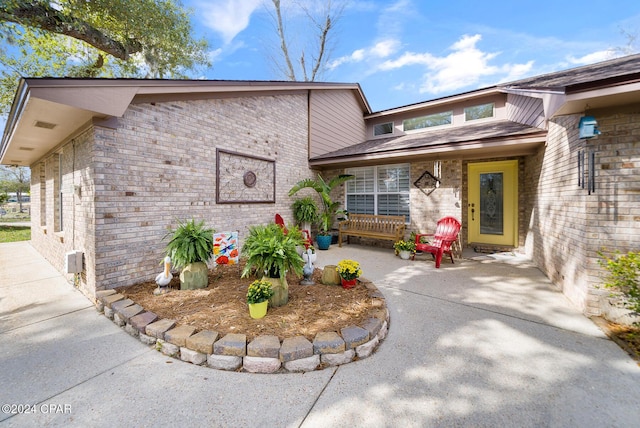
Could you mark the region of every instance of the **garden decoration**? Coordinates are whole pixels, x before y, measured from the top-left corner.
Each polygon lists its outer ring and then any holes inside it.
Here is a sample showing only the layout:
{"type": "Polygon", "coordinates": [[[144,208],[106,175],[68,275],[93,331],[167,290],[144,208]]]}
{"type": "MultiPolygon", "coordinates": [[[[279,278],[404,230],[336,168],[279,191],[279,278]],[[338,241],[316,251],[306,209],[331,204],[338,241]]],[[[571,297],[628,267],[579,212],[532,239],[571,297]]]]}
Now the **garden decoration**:
{"type": "Polygon", "coordinates": [[[213,251],[214,265],[237,264],[239,259],[238,238],[238,231],[228,232],[214,233],[213,237],[214,239],[213,251]]]}
{"type": "Polygon", "coordinates": [[[352,288],[356,285],[357,279],[362,273],[360,265],[357,261],[346,259],[339,261],[336,270],[341,278],[342,287],[347,289],[352,288]]]}
{"type": "Polygon", "coordinates": [[[170,271],[171,263],[171,259],[168,255],[164,259],[164,269],[161,273],[156,276],[155,280],[158,287],[154,292],[155,296],[156,295],[164,294],[170,291],[167,287],[170,283],[174,275],[170,271]]]}
{"type": "Polygon", "coordinates": [[[402,259],[407,260],[411,257],[414,252],[415,254],[415,242],[411,241],[400,240],[394,243],[394,249],[396,252],[402,259]]]}
{"type": "Polygon", "coordinates": [[[181,290],[205,288],[208,284],[208,270],[207,263],[212,256],[213,252],[213,234],[214,230],[204,226],[204,220],[197,223],[193,219],[183,223],[178,220],[178,226],[176,230],[167,234],[172,236],[166,248],[167,253],[173,261],[176,268],[183,268],[180,274],[181,290]]]}
{"type": "Polygon", "coordinates": [[[333,189],[347,181],[356,177],[353,175],[342,174],[333,178],[328,182],[325,181],[319,173],[317,179],[304,179],[295,184],[290,190],[288,194],[291,197],[303,188],[310,188],[316,191],[321,198],[323,206],[321,215],[320,228],[317,236],[318,246],[320,250],[327,250],[331,244],[331,236],[329,230],[334,222],[336,215],[345,211],[337,209],[340,205],[339,201],[333,201],[330,194],[333,189]]]}
{"type": "Polygon", "coordinates": [[[308,248],[306,253],[307,257],[305,259],[306,263],[303,269],[303,274],[304,278],[301,282],[301,285],[314,285],[315,283],[312,278],[314,270],[313,263],[312,255],[313,253],[311,248],[308,248]]]}
{"type": "Polygon", "coordinates": [[[268,307],[269,299],[273,296],[274,292],[271,286],[271,283],[263,279],[256,280],[249,285],[247,295],[247,301],[249,308],[250,316],[255,319],[263,318],[266,315],[268,307]]]}

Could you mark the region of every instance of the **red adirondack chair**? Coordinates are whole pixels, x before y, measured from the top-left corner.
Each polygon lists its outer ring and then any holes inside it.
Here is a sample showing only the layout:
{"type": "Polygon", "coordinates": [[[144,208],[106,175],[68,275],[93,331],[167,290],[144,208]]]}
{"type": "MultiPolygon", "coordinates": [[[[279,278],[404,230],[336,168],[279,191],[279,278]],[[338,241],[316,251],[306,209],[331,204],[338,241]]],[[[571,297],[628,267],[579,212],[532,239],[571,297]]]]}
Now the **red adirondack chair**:
{"type": "MultiPolygon", "coordinates": [[[[301,230],[301,231],[305,239],[305,249],[308,249],[308,247],[313,245],[313,242],[309,231],[305,229],[301,230]]],[[[286,228],[284,220],[280,214],[276,213],[275,216],[275,223],[280,226],[283,230],[286,235],[288,232],[287,228],[286,228]]]]}
{"type": "Polygon", "coordinates": [[[439,268],[444,253],[451,257],[451,262],[454,263],[454,260],[451,247],[456,241],[461,227],[461,223],[453,217],[447,216],[438,221],[435,233],[431,234],[416,234],[415,242],[417,251],[427,252],[432,254],[435,259],[435,267],[439,268]],[[422,236],[432,237],[429,243],[420,243],[422,236]]]}

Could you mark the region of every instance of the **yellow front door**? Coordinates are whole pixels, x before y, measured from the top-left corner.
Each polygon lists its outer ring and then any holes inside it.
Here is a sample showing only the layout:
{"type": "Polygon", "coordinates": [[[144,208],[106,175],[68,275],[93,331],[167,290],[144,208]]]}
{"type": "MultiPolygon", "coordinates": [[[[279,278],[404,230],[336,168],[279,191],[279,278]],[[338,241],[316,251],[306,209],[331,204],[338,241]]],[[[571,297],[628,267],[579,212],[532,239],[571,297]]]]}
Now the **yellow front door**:
{"type": "Polygon", "coordinates": [[[468,240],[470,244],[488,244],[508,246],[518,246],[518,160],[512,160],[502,161],[474,163],[468,163],[468,240]]]}

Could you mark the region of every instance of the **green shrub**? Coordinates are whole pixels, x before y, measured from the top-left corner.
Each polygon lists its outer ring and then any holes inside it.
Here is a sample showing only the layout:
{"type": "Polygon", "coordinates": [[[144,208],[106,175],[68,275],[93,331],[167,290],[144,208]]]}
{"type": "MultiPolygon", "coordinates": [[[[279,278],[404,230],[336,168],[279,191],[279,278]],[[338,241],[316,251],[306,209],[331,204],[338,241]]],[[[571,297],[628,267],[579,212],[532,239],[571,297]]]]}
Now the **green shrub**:
{"type": "Polygon", "coordinates": [[[207,262],[213,254],[213,234],[214,230],[204,226],[204,220],[196,224],[194,220],[190,220],[185,223],[178,221],[178,226],[176,230],[166,235],[173,235],[166,248],[166,252],[170,256],[175,267],[180,268],[196,262],[207,262]]]}
{"type": "Polygon", "coordinates": [[[271,272],[277,277],[284,277],[287,271],[291,271],[298,275],[302,275],[302,270],[304,266],[304,261],[297,251],[297,247],[305,246],[300,230],[294,226],[288,226],[288,231],[285,235],[283,228],[274,223],[252,226],[242,248],[242,253],[246,260],[246,264],[241,277],[246,277],[255,269],[260,273],[271,272]]]}
{"type": "Polygon", "coordinates": [[[640,314],[640,285],[639,281],[640,271],[640,252],[629,251],[626,255],[622,255],[617,251],[614,258],[610,258],[600,253],[599,254],[603,259],[598,262],[608,271],[608,275],[604,284],[605,287],[621,292],[626,299],[625,307],[631,310],[636,314],[640,314]]]}

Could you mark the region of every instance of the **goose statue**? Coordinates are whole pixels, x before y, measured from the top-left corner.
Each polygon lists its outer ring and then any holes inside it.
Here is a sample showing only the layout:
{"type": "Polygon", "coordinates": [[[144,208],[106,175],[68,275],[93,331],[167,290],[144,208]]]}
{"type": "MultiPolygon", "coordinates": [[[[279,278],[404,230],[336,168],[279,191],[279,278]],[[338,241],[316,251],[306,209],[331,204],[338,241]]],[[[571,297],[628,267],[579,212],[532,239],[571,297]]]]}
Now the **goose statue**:
{"type": "Polygon", "coordinates": [[[168,286],[171,281],[173,277],[172,273],[170,272],[171,260],[170,256],[166,256],[164,260],[164,271],[156,276],[155,280],[159,287],[160,288],[164,289],[164,287],[168,286]]]}
{"type": "Polygon", "coordinates": [[[313,261],[312,257],[313,253],[312,249],[308,248],[305,255],[308,255],[305,259],[306,263],[303,268],[303,273],[304,279],[299,283],[302,285],[314,285],[315,283],[312,278],[313,272],[314,272],[313,261]]]}

